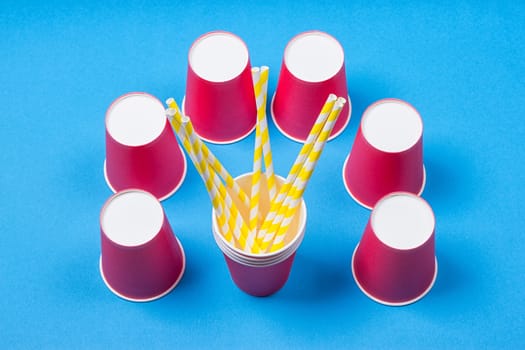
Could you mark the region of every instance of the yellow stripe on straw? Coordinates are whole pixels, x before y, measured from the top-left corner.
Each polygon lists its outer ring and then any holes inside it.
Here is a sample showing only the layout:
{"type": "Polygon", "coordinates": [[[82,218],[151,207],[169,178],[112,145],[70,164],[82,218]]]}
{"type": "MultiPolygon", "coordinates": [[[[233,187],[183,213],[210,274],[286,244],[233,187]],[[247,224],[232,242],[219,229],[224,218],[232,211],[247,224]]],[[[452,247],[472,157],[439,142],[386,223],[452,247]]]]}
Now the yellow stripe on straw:
{"type": "MultiPolygon", "coordinates": [[[[285,202],[281,207],[278,218],[284,215],[282,222],[275,225],[279,227],[278,232],[274,231],[270,232],[274,234],[273,241],[270,247],[270,251],[276,251],[284,246],[284,239],[295,214],[307,185],[326,143],[335,124],[346,101],[345,99],[340,97],[337,100],[320,134],[307,158],[288,195],[285,202]]],[[[269,241],[272,241],[270,237],[269,241]]]]}
{"type": "MultiPolygon", "coordinates": [[[[231,188],[233,192],[242,202],[247,208],[250,206],[250,199],[246,193],[242,189],[234,180],[230,173],[227,170],[213,154],[206,145],[202,142],[200,142],[200,150],[207,161],[211,166],[215,170],[225,182],[227,187],[231,188]]],[[[181,115],[180,110],[176,102],[173,98],[169,98],[165,101],[168,106],[176,111],[181,115]]]]}
{"type": "Polygon", "coordinates": [[[273,236],[268,234],[272,231],[272,224],[282,204],[285,199],[290,188],[294,182],[301,169],[306,158],[329,116],[332,109],[337,98],[334,94],[330,94],[322,108],[313,126],[290,171],[285,181],[276,197],[271,202],[270,209],[259,231],[257,236],[260,246],[263,251],[268,247],[273,236]]]}

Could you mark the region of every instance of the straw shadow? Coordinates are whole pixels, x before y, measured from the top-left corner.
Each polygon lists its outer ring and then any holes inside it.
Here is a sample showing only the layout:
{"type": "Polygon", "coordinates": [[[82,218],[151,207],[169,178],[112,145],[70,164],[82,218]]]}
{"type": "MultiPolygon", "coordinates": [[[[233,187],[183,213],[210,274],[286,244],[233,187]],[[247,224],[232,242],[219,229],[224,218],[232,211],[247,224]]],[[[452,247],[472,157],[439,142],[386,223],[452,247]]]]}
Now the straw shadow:
{"type": "Polygon", "coordinates": [[[474,172],[468,156],[460,154],[459,149],[452,149],[447,145],[431,145],[425,148],[424,160],[426,175],[426,184],[423,193],[423,197],[427,199],[433,204],[446,203],[447,206],[460,202],[464,204],[473,196],[474,190],[473,185],[474,181],[473,176],[474,172]]]}
{"type": "Polygon", "coordinates": [[[438,252],[437,256],[438,266],[438,273],[435,284],[432,289],[433,297],[440,298],[449,298],[463,289],[470,283],[468,274],[465,271],[460,259],[449,254],[446,252],[438,252]]]}
{"type": "Polygon", "coordinates": [[[342,263],[328,259],[324,260],[298,253],[294,265],[288,282],[283,291],[282,296],[299,303],[307,303],[327,301],[346,293],[352,280],[349,261],[342,263]]]}
{"type": "Polygon", "coordinates": [[[432,309],[433,316],[444,321],[457,316],[459,312],[465,317],[470,314],[479,312],[480,305],[485,305],[486,301],[486,297],[483,290],[486,286],[484,279],[476,273],[476,268],[466,263],[471,260],[457,254],[458,248],[455,253],[449,251],[437,250],[438,272],[435,284],[429,294],[425,297],[432,309]]]}
{"type": "Polygon", "coordinates": [[[86,148],[76,149],[74,154],[67,154],[60,158],[60,164],[55,168],[50,180],[54,186],[58,186],[68,193],[70,200],[79,200],[82,202],[87,198],[92,198],[94,193],[107,195],[111,193],[104,177],[104,165],[105,157],[100,148],[93,146],[88,149],[86,148]]]}

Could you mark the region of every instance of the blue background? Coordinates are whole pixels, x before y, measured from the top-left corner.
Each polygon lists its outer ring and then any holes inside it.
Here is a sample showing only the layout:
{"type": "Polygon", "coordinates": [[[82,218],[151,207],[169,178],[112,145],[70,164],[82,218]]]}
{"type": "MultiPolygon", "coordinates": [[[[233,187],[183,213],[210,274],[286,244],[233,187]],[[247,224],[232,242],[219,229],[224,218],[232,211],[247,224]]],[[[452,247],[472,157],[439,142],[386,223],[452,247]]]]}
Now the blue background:
{"type": "MultiPolygon", "coordinates": [[[[1,118],[0,309],[0,343],[7,348],[331,348],[515,348],[524,345],[525,306],[523,294],[525,268],[523,230],[524,165],[525,67],[525,6],[523,2],[454,1],[447,5],[409,1],[379,2],[255,2],[171,2],[150,4],[146,1],[68,2],[45,1],[32,3],[3,1],[0,10],[0,114],[1,118]],[[249,48],[252,65],[270,65],[269,94],[274,93],[285,45],[296,33],[317,28],[335,36],[344,47],[349,91],[353,105],[352,119],[344,133],[328,144],[305,195],[309,213],[306,235],[297,255],[288,283],[279,293],[267,298],[253,298],[235,288],[210,230],[210,205],[205,189],[193,166],[180,190],[162,205],[187,254],[187,270],[179,286],[162,300],[143,304],[126,302],[113,295],[102,282],[98,268],[100,249],[98,213],[110,193],[103,177],[105,110],[114,99],[128,91],[146,91],[162,99],[173,96],[180,102],[185,91],[187,55],[191,43],[202,33],[218,29],[229,30],[244,39],[249,48]],[[370,212],[356,204],[345,192],[340,171],[351,146],[364,108],[385,96],[406,99],[420,111],[424,121],[424,155],[428,178],[423,196],[432,205],[437,219],[436,238],[439,273],[435,286],[424,300],[398,309],[377,304],[364,296],[353,281],[349,264],[370,212]]],[[[210,147],[235,176],[250,170],[254,134],[240,143],[210,147]]],[[[270,133],[277,172],[286,175],[301,145],[283,137],[270,121],[270,133]]]]}

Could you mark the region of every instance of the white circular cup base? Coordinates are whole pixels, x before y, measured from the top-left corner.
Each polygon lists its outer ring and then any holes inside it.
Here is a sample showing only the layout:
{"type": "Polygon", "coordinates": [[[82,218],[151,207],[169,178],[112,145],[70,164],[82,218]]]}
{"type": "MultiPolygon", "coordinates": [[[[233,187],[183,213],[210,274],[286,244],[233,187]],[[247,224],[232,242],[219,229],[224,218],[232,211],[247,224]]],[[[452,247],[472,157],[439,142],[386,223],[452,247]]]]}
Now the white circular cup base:
{"type": "MultiPolygon", "coordinates": [[[[255,130],[256,126],[256,121],[254,124],[248,131],[237,138],[223,141],[213,140],[214,139],[209,139],[200,135],[196,130],[194,130],[198,137],[202,140],[208,143],[220,145],[232,144],[242,140],[247,137],[255,130]]],[[[184,95],[182,102],[182,114],[185,115],[185,97],[184,95]]]]}
{"type": "MultiPolygon", "coordinates": [[[[182,185],[185,179],[187,172],[187,164],[186,157],[183,150],[179,144],[179,147],[181,151],[183,159],[183,172],[180,180],[179,181],[172,190],[165,195],[160,198],[159,197],[159,201],[162,201],[168,198],[174,194],[182,185]]],[[[106,160],[104,160],[103,171],[105,180],[108,186],[113,193],[117,193],[117,192],[114,187],[109,180],[107,173],[106,164],[106,160]]]]}
{"type": "Polygon", "coordinates": [[[381,304],[389,306],[403,306],[411,304],[423,298],[432,288],[436,280],[438,271],[438,267],[437,258],[435,258],[435,270],[433,278],[431,282],[425,291],[424,291],[419,295],[409,300],[401,302],[391,302],[384,300],[378,298],[369,293],[360,283],[357,278],[355,274],[354,263],[355,256],[359,243],[356,246],[352,255],[351,266],[352,274],[355,281],[360,290],[368,297],[374,301],[381,304]]]}
{"type": "Polygon", "coordinates": [[[100,274],[103,280],[103,281],[110,291],[119,297],[127,301],[136,302],[147,302],[159,299],[168,294],[176,287],[182,278],[184,274],[186,265],[186,259],[184,250],[180,242],[176,236],[175,238],[180,248],[182,255],[182,266],[181,271],[175,282],[165,291],[155,296],[148,298],[142,299],[138,299],[129,297],[122,294],[117,291],[110,285],[105,277],[102,266],[102,256],[100,256],[99,261],[99,268],[100,274]]]}
{"type": "MultiPolygon", "coordinates": [[[[349,157],[349,154],[346,158],[342,168],[342,175],[343,183],[345,187],[346,190],[352,199],[360,205],[365,208],[371,210],[373,209],[373,207],[365,204],[356,197],[352,192],[346,180],[345,175],[345,171],[349,157]]],[[[426,170],[423,164],[423,179],[421,187],[419,191],[419,192],[415,195],[420,196],[424,190],[426,183],[426,170]]]]}
{"type": "MultiPolygon", "coordinates": [[[[270,112],[272,120],[277,129],[286,137],[294,141],[299,143],[304,144],[305,140],[300,139],[293,136],[287,133],[278,123],[275,117],[274,112],[274,107],[275,92],[272,97],[270,112]]],[[[348,114],[343,118],[347,118],[340,130],[333,134],[329,135],[328,141],[335,139],[338,136],[344,131],[349,123],[351,117],[352,107],[350,96],[347,96],[347,102],[349,107],[348,114]]]]}

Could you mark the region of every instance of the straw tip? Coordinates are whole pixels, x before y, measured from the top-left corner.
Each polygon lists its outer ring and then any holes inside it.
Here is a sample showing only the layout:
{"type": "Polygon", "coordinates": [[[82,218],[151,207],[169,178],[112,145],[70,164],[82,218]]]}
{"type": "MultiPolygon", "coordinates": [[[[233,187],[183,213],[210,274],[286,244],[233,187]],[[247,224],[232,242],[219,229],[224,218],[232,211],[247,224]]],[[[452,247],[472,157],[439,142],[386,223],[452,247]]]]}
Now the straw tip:
{"type": "Polygon", "coordinates": [[[258,73],[262,70],[258,67],[252,67],[251,72],[254,73],[258,73]]]}
{"type": "Polygon", "coordinates": [[[171,108],[167,108],[166,110],[165,108],[165,112],[168,117],[173,117],[176,113],[175,109],[171,108]]]}
{"type": "Polygon", "coordinates": [[[344,106],[345,105],[347,101],[346,99],[342,97],[338,97],[336,101],[336,104],[340,106],[344,106]]]}
{"type": "Polygon", "coordinates": [[[169,97],[169,98],[165,100],[166,105],[170,106],[174,101],[175,103],[175,99],[173,97],[169,97]]]}
{"type": "Polygon", "coordinates": [[[333,93],[330,93],[328,96],[327,101],[330,102],[335,101],[337,100],[337,96],[333,93]]]}
{"type": "Polygon", "coordinates": [[[269,66],[264,65],[260,67],[260,71],[262,72],[267,71],[269,70],[269,66]]]}

